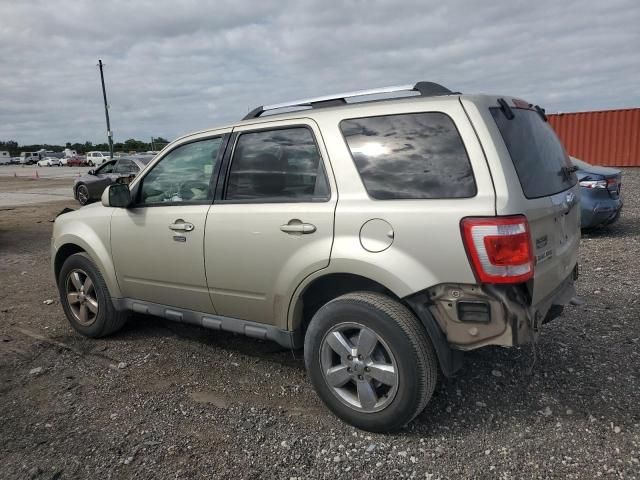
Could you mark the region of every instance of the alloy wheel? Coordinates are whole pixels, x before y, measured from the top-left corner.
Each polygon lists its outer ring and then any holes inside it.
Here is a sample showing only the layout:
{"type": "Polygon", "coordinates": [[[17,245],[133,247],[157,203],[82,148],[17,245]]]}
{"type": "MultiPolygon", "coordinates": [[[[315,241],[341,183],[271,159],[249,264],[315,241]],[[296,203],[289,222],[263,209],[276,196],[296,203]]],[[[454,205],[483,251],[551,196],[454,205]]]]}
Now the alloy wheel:
{"type": "Polygon", "coordinates": [[[80,203],[83,205],[87,204],[89,200],[89,194],[88,189],[85,185],[81,185],[77,187],[77,197],[80,203]]]}
{"type": "Polygon", "coordinates": [[[371,329],[361,324],[348,322],[334,326],[323,338],[320,350],[320,362],[324,378],[331,390],[341,402],[354,409],[368,414],[382,410],[392,402],[398,390],[398,368],[394,355],[382,338],[371,329]]]}
{"type": "Polygon", "coordinates": [[[74,269],[67,276],[65,288],[66,297],[71,311],[77,322],[83,326],[89,326],[95,322],[99,309],[97,294],[93,282],[86,272],[80,269],[74,269]]]}

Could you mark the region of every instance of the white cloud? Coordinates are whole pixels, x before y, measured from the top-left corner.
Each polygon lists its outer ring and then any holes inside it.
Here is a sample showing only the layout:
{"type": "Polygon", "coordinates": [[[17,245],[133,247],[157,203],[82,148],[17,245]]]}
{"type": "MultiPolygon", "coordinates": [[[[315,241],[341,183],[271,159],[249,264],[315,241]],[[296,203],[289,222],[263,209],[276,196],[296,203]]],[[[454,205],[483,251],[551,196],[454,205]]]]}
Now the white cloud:
{"type": "Polygon", "coordinates": [[[300,97],[430,79],[459,91],[514,94],[545,106],[549,112],[640,106],[640,4],[634,0],[565,2],[547,1],[461,2],[410,1],[396,2],[353,0],[340,2],[312,1],[147,1],[83,1],[60,0],[15,2],[0,0],[0,139],[29,143],[79,141],[101,142],[106,140],[97,59],[103,58],[115,141],[161,135],[167,137],[240,119],[251,107],[300,97]]]}

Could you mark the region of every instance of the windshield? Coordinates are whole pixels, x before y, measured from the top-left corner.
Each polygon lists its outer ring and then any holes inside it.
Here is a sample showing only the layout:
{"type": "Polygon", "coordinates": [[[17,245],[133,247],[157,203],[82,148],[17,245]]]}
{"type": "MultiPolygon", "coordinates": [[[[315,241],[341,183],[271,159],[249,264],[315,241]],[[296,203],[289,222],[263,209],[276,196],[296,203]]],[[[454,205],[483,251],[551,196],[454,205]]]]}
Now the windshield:
{"type": "Polygon", "coordinates": [[[568,189],[577,184],[577,177],[571,171],[571,163],[561,143],[548,123],[543,120],[539,113],[533,110],[517,108],[512,109],[514,117],[509,120],[499,107],[490,110],[510,154],[525,196],[530,199],[553,195],[568,189]]]}

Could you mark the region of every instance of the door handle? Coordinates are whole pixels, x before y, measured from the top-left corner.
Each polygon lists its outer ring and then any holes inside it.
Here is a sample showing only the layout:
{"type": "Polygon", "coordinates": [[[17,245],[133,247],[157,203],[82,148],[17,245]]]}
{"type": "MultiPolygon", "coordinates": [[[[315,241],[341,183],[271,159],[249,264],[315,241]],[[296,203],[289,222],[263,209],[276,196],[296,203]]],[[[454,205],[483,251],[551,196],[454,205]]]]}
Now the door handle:
{"type": "Polygon", "coordinates": [[[186,222],[180,219],[177,219],[173,224],[169,225],[169,229],[175,231],[183,231],[188,232],[193,231],[195,227],[192,223],[186,222]]]}
{"type": "Polygon", "coordinates": [[[316,232],[316,226],[312,224],[299,222],[293,223],[293,221],[289,223],[280,226],[280,230],[286,233],[297,234],[310,234],[316,232]]]}

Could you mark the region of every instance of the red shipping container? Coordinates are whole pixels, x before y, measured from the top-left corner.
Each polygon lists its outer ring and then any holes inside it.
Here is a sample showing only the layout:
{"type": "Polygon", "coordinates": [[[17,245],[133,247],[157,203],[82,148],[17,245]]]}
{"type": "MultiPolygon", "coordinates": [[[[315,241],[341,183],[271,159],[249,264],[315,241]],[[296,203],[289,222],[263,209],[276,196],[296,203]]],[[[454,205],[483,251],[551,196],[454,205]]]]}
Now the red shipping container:
{"type": "Polygon", "coordinates": [[[548,114],[549,121],[570,155],[596,165],[613,166],[640,166],[640,108],[570,113],[548,114]]]}

